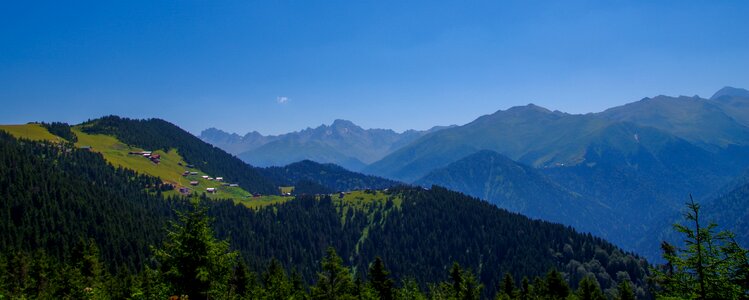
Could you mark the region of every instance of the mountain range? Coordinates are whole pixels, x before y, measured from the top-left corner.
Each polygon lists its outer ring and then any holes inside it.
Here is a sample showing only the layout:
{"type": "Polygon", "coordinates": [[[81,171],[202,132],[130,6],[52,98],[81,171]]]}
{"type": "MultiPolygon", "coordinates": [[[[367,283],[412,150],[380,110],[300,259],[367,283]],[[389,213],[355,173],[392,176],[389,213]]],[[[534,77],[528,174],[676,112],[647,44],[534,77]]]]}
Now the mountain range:
{"type": "MultiPolygon", "coordinates": [[[[533,104],[511,108],[480,117],[464,125],[426,131],[402,140],[400,144],[388,144],[388,150],[362,161],[355,168],[365,173],[423,186],[440,185],[483,199],[501,207],[533,217],[567,224],[605,237],[628,249],[644,253],[656,253],[653,243],[642,243],[638,237],[664,226],[659,220],[667,219],[682,208],[690,195],[703,202],[716,202],[717,192],[736,179],[749,165],[749,90],[727,87],[717,91],[711,98],[655,96],[596,113],[572,114],[549,110],[533,104]]],[[[305,153],[299,142],[276,143],[283,148],[272,151],[262,150],[265,155],[288,159],[287,153],[305,153]]],[[[323,142],[307,136],[304,145],[315,145],[323,142]]],[[[330,151],[325,153],[340,159],[345,157],[330,151]]],[[[733,224],[736,220],[728,218],[718,221],[733,224]]],[[[330,130],[333,126],[320,126],[317,130],[330,130]]]]}
{"type": "Polygon", "coordinates": [[[349,121],[337,119],[330,125],[323,125],[285,134],[264,136],[256,131],[249,132],[243,136],[227,133],[218,129],[210,128],[203,131],[199,137],[203,140],[223,149],[250,164],[261,167],[274,166],[282,166],[304,160],[311,160],[322,163],[333,163],[351,170],[357,171],[389,154],[393,151],[428,133],[437,131],[447,127],[437,126],[425,131],[409,130],[399,133],[392,130],[382,129],[364,129],[349,121]]]}

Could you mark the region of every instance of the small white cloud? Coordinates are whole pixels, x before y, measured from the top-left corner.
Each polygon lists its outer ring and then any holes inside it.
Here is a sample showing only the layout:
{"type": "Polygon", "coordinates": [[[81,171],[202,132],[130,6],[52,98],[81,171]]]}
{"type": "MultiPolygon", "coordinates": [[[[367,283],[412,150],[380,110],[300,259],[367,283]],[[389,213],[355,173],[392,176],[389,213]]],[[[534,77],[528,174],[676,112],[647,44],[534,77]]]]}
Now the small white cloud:
{"type": "Polygon", "coordinates": [[[286,104],[289,100],[289,98],[284,96],[279,96],[276,98],[276,102],[279,104],[286,104]]]}

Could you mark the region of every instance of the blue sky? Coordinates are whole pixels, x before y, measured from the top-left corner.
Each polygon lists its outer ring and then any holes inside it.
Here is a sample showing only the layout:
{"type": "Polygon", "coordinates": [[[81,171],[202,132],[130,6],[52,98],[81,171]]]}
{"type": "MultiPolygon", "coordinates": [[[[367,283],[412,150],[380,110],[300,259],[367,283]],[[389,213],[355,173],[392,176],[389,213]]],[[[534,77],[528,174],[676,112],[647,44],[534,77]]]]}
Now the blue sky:
{"type": "Polygon", "coordinates": [[[90,1],[3,1],[0,6],[0,124],[47,120],[75,123],[108,114],[140,118],[161,117],[195,133],[210,126],[241,133],[254,130],[270,135],[329,123],[338,118],[348,119],[366,128],[425,129],[435,125],[464,124],[482,115],[513,106],[531,103],[571,113],[595,112],[657,94],[709,96],[724,85],[749,88],[749,1],[517,1],[90,1]]]}

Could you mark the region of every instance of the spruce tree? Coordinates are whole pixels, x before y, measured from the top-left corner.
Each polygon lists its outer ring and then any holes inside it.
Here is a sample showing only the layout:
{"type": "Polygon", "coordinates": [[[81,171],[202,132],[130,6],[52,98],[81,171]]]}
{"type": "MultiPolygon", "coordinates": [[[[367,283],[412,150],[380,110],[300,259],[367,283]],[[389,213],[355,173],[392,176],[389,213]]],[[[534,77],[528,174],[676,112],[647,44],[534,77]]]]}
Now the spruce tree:
{"type": "Polygon", "coordinates": [[[225,241],[219,241],[214,236],[207,213],[207,209],[200,205],[198,201],[194,201],[191,210],[184,212],[177,212],[179,222],[173,222],[162,247],[155,250],[155,256],[160,265],[160,269],[166,281],[170,284],[172,293],[176,295],[186,295],[193,299],[206,298],[210,296],[225,297],[228,288],[227,284],[237,257],[238,253],[229,251],[229,243],[225,241]]]}
{"type": "Polygon", "coordinates": [[[555,269],[551,269],[547,274],[545,280],[546,294],[552,299],[565,299],[569,295],[570,291],[568,286],[561,273],[555,269]]]}
{"type": "Polygon", "coordinates": [[[585,277],[579,282],[578,287],[576,293],[579,300],[605,300],[606,298],[601,290],[599,285],[595,277],[591,275],[585,277]]]}
{"type": "Polygon", "coordinates": [[[349,269],[343,266],[343,261],[337,254],[333,247],[327,247],[326,254],[322,261],[322,272],[318,273],[318,280],[316,284],[312,289],[312,299],[328,299],[332,300],[341,299],[356,299],[353,295],[354,289],[354,285],[352,275],[349,269]]]}
{"type": "Polygon", "coordinates": [[[389,276],[390,273],[385,268],[383,260],[379,256],[375,258],[375,259],[372,265],[369,269],[369,274],[368,274],[370,283],[379,296],[383,300],[393,300],[393,288],[394,282],[389,276]]]}

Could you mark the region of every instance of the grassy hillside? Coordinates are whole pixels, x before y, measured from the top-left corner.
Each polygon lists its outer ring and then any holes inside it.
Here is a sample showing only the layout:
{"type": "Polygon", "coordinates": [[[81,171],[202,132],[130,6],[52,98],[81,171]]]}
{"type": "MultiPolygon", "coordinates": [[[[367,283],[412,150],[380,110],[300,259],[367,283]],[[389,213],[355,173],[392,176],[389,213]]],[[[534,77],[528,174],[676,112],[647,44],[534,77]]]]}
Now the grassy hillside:
{"type": "MultiPolygon", "coordinates": [[[[222,174],[209,174],[195,168],[186,168],[187,164],[180,154],[174,148],[167,151],[161,150],[156,150],[152,152],[161,155],[160,163],[156,164],[141,155],[133,155],[128,153],[152,150],[129,146],[112,136],[100,134],[88,134],[82,131],[80,126],[71,127],[72,132],[77,136],[78,140],[74,145],[80,148],[89,147],[92,152],[101,153],[107,162],[115,166],[133,170],[139,173],[157,177],[168,183],[175,185],[175,189],[164,193],[168,195],[178,195],[180,186],[190,188],[190,193],[196,192],[201,193],[205,192],[207,188],[217,188],[217,193],[208,193],[207,196],[212,199],[232,199],[249,207],[256,208],[287,201],[292,198],[273,195],[263,195],[259,197],[251,197],[251,193],[239,187],[224,186],[222,182],[202,178],[203,174],[210,177],[222,177],[222,174]],[[184,171],[198,172],[198,175],[182,176],[184,171]],[[191,186],[189,181],[198,181],[198,186],[191,186]]],[[[0,130],[6,131],[15,137],[36,140],[44,140],[62,143],[63,139],[50,133],[47,129],[38,124],[25,124],[23,125],[0,125],[0,130]]]]}
{"type": "Polygon", "coordinates": [[[173,184],[178,188],[168,193],[177,194],[179,187],[186,187],[195,192],[201,193],[206,191],[206,188],[216,188],[219,192],[207,194],[211,198],[232,198],[238,200],[249,197],[250,193],[239,187],[222,186],[223,182],[212,180],[202,179],[203,174],[210,177],[221,177],[221,174],[208,174],[194,168],[186,168],[187,164],[174,148],[168,151],[156,150],[152,152],[161,155],[160,163],[156,164],[150,160],[140,155],[129,154],[129,152],[138,152],[152,149],[142,149],[126,145],[112,136],[97,134],[88,134],[81,131],[80,127],[73,127],[73,131],[78,138],[77,147],[91,147],[91,150],[101,153],[107,161],[117,166],[134,170],[138,172],[160,178],[167,183],[173,184]],[[198,172],[198,175],[182,176],[184,171],[198,172]],[[199,181],[198,186],[191,186],[189,181],[199,181]]]}
{"type": "Polygon", "coordinates": [[[159,119],[131,119],[114,116],[108,116],[86,122],[80,125],[81,131],[90,134],[102,134],[116,137],[120,141],[128,145],[149,150],[162,150],[167,152],[171,149],[176,149],[185,161],[199,169],[214,176],[220,176],[237,184],[244,189],[253,193],[274,194],[278,192],[278,186],[260,174],[259,170],[243,162],[239,159],[218,148],[211,146],[188,132],[173,124],[159,119]]]}
{"type": "Polygon", "coordinates": [[[0,130],[3,130],[9,133],[15,137],[20,137],[32,140],[39,141],[43,140],[56,141],[62,141],[63,139],[50,133],[46,128],[39,124],[25,124],[21,125],[0,125],[0,130]]]}

